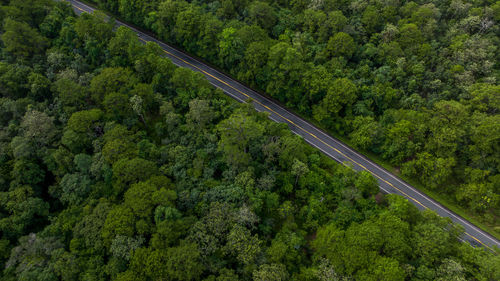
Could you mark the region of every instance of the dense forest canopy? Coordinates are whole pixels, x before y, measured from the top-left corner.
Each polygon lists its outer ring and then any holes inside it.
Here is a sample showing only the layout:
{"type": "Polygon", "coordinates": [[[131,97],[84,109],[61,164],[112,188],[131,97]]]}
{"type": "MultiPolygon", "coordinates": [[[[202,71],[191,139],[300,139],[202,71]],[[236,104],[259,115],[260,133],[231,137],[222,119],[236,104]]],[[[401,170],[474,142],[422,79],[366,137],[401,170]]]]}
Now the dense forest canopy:
{"type": "MultiPolygon", "coordinates": [[[[14,281],[90,280],[199,280],[212,281],[235,280],[273,281],[286,280],[500,280],[500,256],[459,241],[463,229],[429,211],[420,212],[401,196],[380,194],[376,180],[367,172],[357,173],[331,160],[290,132],[286,125],[273,122],[247,104],[238,104],[210,85],[202,74],[174,66],[154,43],[141,44],[133,31],[121,27],[114,31],[114,23],[101,13],[76,17],[69,4],[45,0],[2,0],[0,34],[0,261],[2,280],[14,281]]],[[[242,21],[233,21],[221,33],[231,41],[244,31],[253,34],[241,38],[263,38],[264,42],[254,44],[256,53],[267,50],[278,57],[269,62],[277,67],[288,67],[281,60],[301,62],[291,58],[300,52],[285,39],[270,49],[268,34],[281,34],[278,23],[292,24],[304,3],[281,10],[273,3],[222,2],[203,6],[214,10],[209,13],[194,4],[166,1],[159,6],[177,17],[176,34],[188,44],[200,44],[190,36],[191,28],[223,28],[221,19],[247,18],[260,24],[245,27],[242,21]],[[213,25],[190,22],[207,18],[213,25]],[[185,20],[184,33],[179,31],[181,18],[185,20]],[[204,12],[198,18],[187,14],[204,12]]],[[[495,96],[494,85],[485,82],[471,86],[478,94],[460,101],[439,101],[434,105],[448,113],[431,117],[432,122],[455,122],[462,112],[470,112],[480,123],[486,118],[496,118],[495,103],[484,101],[495,96]]],[[[393,110],[388,124],[400,117],[395,126],[423,126],[427,123],[409,122],[406,118],[423,118],[434,111],[424,110],[427,100],[422,98],[422,108],[393,110]]],[[[109,8],[144,19],[137,11],[145,11],[152,26],[155,6],[142,7],[143,1],[120,1],[121,5],[109,1],[109,8]]],[[[347,77],[331,79],[332,89],[351,89],[354,102],[361,91],[357,81],[347,77]]],[[[491,189],[492,172],[476,168],[468,171],[478,188],[491,189]]],[[[486,139],[496,123],[485,123],[481,138],[486,139]]],[[[373,123],[357,121],[361,125],[380,126],[377,115],[369,116],[373,123]]],[[[318,75],[330,75],[329,66],[318,65],[318,75]]],[[[346,54],[354,49],[332,46],[332,51],[346,54]]],[[[344,67],[351,65],[346,59],[336,57],[327,63],[345,61],[344,67]]],[[[241,47],[248,45],[236,41],[222,46],[241,47]]],[[[341,33],[331,38],[342,40],[351,34],[341,33]]],[[[231,65],[234,52],[227,52],[226,62],[231,65]]],[[[483,161],[496,161],[491,154],[484,154],[483,161]]],[[[332,101],[325,109],[329,110],[339,105],[332,101]]],[[[337,113],[348,113],[345,103],[337,113]]],[[[435,156],[429,152],[418,162],[435,156]]],[[[315,78],[320,85],[331,80],[315,78]]],[[[276,79],[272,87],[282,88],[276,79]]],[[[469,124],[466,130],[478,130],[469,124]]],[[[318,93],[326,86],[317,85],[318,93]]],[[[206,36],[217,35],[207,30],[206,36]]],[[[283,70],[282,75],[295,75],[283,70]]],[[[393,131],[405,132],[405,127],[393,131]]]]}
{"type": "Polygon", "coordinates": [[[235,77],[260,90],[337,135],[347,137],[353,146],[376,155],[398,169],[403,176],[417,180],[424,186],[463,207],[491,226],[500,234],[500,78],[500,1],[492,0],[294,0],[290,1],[210,0],[158,0],[146,1],[124,0],[93,0],[101,7],[157,34],[161,39],[174,44],[222,68],[235,77]]]}

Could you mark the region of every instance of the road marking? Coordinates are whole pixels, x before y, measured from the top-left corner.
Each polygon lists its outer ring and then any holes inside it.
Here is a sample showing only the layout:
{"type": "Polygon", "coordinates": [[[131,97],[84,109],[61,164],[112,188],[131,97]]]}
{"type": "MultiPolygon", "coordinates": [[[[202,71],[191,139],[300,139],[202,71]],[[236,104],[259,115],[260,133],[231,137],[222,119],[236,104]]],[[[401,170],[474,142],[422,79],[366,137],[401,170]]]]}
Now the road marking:
{"type": "Polygon", "coordinates": [[[83,12],[87,12],[88,14],[88,12],[81,8],[77,6],[74,6],[74,7],[83,12]]]}
{"type": "Polygon", "coordinates": [[[476,241],[485,246],[492,251],[493,251],[493,249],[486,245],[477,238],[468,233],[464,231],[464,233],[476,241]]]}
{"type": "MultiPolygon", "coordinates": [[[[269,107],[254,99],[253,102],[258,104],[280,117],[284,120],[313,137],[328,147],[371,174],[383,182],[384,182],[408,198],[414,201],[425,209],[429,209],[429,208],[416,199],[409,195],[386,180],[382,178],[364,166],[345,154],[321,139],[320,138],[284,116],[275,111],[269,107]]],[[[229,87],[243,95],[249,99],[252,99],[249,95],[232,86],[228,83],[221,79],[175,55],[172,53],[167,51],[162,48],[163,52],[177,59],[207,75],[229,87]]],[[[492,250],[489,246],[485,244],[477,238],[470,234],[464,231],[465,234],[489,249],[492,250]]],[[[372,166],[390,176],[408,187],[409,186],[392,175],[374,165],[372,166]]],[[[465,222],[461,219],[448,211],[449,210],[442,208],[449,214],[472,227],[469,223],[465,222]]],[[[351,152],[360,156],[359,154],[353,151],[341,143],[336,142],[351,152]]],[[[83,9],[73,4],[74,7],[83,12],[88,12],[83,9]]],[[[334,159],[337,159],[325,151],[322,151],[334,159]]],[[[426,197],[417,190],[411,189],[420,194],[421,196],[426,197]]],[[[144,42],[148,42],[148,41],[140,37],[137,37],[144,42]]],[[[431,200],[428,201],[439,207],[441,207],[431,200]]],[[[328,137],[329,136],[320,130],[320,132],[328,137]]],[[[382,186],[378,186],[382,189],[387,192],[382,186]]],[[[316,146],[317,149],[322,149],[316,146]]],[[[240,101],[240,99],[236,98],[240,101]]]]}

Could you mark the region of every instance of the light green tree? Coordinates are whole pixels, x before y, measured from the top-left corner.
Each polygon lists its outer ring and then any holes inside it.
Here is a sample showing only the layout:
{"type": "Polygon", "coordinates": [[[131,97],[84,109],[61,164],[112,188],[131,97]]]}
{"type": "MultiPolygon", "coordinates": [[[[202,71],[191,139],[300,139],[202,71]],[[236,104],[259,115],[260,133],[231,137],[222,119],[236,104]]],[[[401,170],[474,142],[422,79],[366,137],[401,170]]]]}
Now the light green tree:
{"type": "Polygon", "coordinates": [[[330,38],[327,45],[327,49],[329,53],[329,56],[337,57],[338,56],[342,56],[348,59],[354,54],[356,46],[353,38],[349,34],[342,32],[337,32],[334,36],[330,38]]]}

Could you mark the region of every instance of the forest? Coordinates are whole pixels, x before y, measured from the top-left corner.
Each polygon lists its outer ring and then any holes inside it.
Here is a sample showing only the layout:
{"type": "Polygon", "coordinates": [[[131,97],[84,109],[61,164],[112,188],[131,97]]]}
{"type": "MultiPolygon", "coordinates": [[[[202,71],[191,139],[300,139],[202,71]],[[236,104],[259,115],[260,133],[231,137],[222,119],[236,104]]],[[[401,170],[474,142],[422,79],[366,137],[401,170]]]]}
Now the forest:
{"type": "MultiPolygon", "coordinates": [[[[142,281],[176,280],[235,281],[428,280],[500,280],[500,255],[462,242],[463,229],[430,211],[421,212],[404,198],[380,193],[377,181],[367,172],[357,173],[325,156],[292,133],[286,125],[270,121],[265,114],[256,112],[250,104],[239,104],[209,84],[202,74],[174,66],[155,43],[142,44],[132,30],[122,27],[115,30],[113,21],[100,12],[76,16],[69,4],[47,0],[0,0],[0,108],[0,280],[13,281],[99,280],[142,281]]],[[[459,101],[437,101],[436,106],[445,110],[452,104],[477,117],[478,122],[495,118],[494,85],[478,81],[473,87],[479,94],[459,101]]],[[[205,3],[211,21],[218,27],[223,22],[216,17],[240,17],[237,7],[222,9],[205,3]]],[[[471,168],[477,188],[492,188],[494,173],[471,168]]],[[[395,118],[420,117],[431,113],[423,104],[421,109],[388,109],[395,118]]],[[[193,4],[168,1],[159,6],[180,5],[189,13],[206,11],[193,4]]],[[[241,31],[243,22],[231,20],[232,27],[222,33],[233,39],[241,31]]],[[[336,87],[350,87],[360,91],[351,78],[332,79],[336,87]]],[[[185,22],[186,30],[209,26],[185,22]]],[[[491,134],[497,123],[489,123],[483,134],[491,134]]],[[[440,116],[442,123],[455,117],[448,114],[440,116]]],[[[485,152],[483,160],[499,160],[485,152]]],[[[142,1],[119,1],[139,6],[142,1]]],[[[109,8],[125,9],[110,2],[109,8]]],[[[284,54],[295,53],[289,45],[284,54]]],[[[287,19],[293,20],[292,6],[287,19]]],[[[381,126],[373,114],[373,124],[381,126]]],[[[396,121],[404,124],[417,125],[408,121],[396,121]]],[[[343,106],[339,114],[348,113],[343,106]]]]}
{"type": "Polygon", "coordinates": [[[500,99],[500,24],[500,1],[492,0],[291,0],[264,0],[260,1],[240,0],[155,0],[147,1],[125,0],[93,0],[101,8],[154,33],[160,38],[204,59],[251,86],[260,90],[333,134],[347,139],[352,146],[376,156],[394,168],[394,172],[413,180],[490,226],[490,230],[500,235],[500,99]]]}

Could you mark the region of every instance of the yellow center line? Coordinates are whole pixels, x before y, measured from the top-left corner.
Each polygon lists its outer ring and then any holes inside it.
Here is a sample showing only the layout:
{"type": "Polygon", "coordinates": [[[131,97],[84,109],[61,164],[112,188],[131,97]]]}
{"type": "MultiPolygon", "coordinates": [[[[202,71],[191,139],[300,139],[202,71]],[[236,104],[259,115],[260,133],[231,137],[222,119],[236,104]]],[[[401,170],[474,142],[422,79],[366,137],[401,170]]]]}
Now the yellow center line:
{"type": "MultiPolygon", "coordinates": [[[[423,208],[428,209],[428,207],[424,205],[419,201],[406,193],[389,182],[366,168],[366,167],[343,153],[336,148],[327,143],[314,134],[305,129],[294,122],[275,111],[267,106],[256,100],[254,102],[262,106],[271,112],[277,115],[291,124],[295,126],[306,133],[310,135],[322,143],[357,165],[370,173],[374,176],[387,184],[397,190],[402,194],[408,198],[412,200],[423,207],[423,208]]],[[[167,54],[181,61],[186,64],[191,66],[197,69],[201,72],[213,78],[236,91],[248,98],[252,98],[249,95],[232,86],[228,83],[202,69],[167,51],[162,50],[167,54]]],[[[489,246],[485,244],[475,237],[468,233],[464,231],[464,233],[472,238],[484,246],[492,250],[489,246]]],[[[144,42],[148,42],[140,37],[138,38],[144,42]]]]}
{"type": "Polygon", "coordinates": [[[464,231],[464,233],[470,237],[484,246],[485,246],[492,251],[493,251],[493,249],[486,245],[477,238],[468,233],[464,231]]]}
{"type": "Polygon", "coordinates": [[[77,6],[74,6],[75,8],[83,12],[88,12],[83,9],[77,6]]]}

